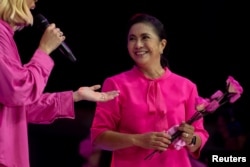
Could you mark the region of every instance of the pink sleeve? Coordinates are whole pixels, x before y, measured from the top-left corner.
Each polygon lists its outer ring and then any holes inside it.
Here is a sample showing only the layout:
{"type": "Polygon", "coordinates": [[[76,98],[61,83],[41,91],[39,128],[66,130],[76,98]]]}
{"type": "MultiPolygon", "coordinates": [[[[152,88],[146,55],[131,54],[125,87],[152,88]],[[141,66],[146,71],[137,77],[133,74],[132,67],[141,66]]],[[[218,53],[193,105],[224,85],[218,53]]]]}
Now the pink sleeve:
{"type": "MultiPolygon", "coordinates": [[[[201,146],[198,151],[197,151],[193,153],[192,154],[193,157],[198,158],[200,155],[201,150],[204,146],[206,142],[207,141],[209,136],[208,132],[204,128],[203,122],[203,118],[202,118],[192,124],[193,125],[195,129],[195,133],[200,136],[201,140],[201,146]]],[[[197,88],[198,87],[194,86],[191,92],[190,97],[186,103],[186,112],[187,110],[186,120],[187,120],[196,112],[195,107],[195,100],[198,95],[197,88]]]]}
{"type": "Polygon", "coordinates": [[[0,90],[1,94],[0,99],[0,103],[1,103],[7,106],[17,106],[24,105],[32,103],[38,99],[41,95],[47,83],[49,76],[54,64],[51,58],[45,53],[41,50],[37,49],[29,63],[28,63],[23,66],[16,56],[16,55],[11,56],[6,56],[6,54],[0,56],[0,80],[1,78],[0,90]]]}
{"type": "MultiPolygon", "coordinates": [[[[116,98],[107,102],[99,102],[96,107],[95,114],[92,124],[91,131],[91,140],[92,142],[101,134],[105,131],[108,130],[116,130],[117,125],[119,122],[120,118],[119,101],[119,97],[116,98]]],[[[102,91],[104,91],[119,90],[119,89],[111,79],[106,79],[108,80],[105,80],[103,85],[102,87],[102,91]]]]}
{"type": "Polygon", "coordinates": [[[47,93],[43,94],[39,100],[34,103],[29,105],[26,107],[27,117],[29,123],[46,124],[52,123],[55,119],[60,118],[72,118],[72,120],[75,116],[74,113],[74,109],[73,92],[71,91],[64,91],[66,92],[54,93],[47,93]]]}

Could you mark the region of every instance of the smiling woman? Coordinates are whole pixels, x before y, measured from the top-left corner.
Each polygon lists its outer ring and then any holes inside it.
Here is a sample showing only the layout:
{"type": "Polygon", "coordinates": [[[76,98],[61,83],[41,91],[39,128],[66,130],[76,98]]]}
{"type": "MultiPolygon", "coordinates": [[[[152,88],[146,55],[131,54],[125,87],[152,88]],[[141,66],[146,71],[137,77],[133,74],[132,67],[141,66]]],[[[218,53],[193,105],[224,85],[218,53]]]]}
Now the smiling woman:
{"type": "Polygon", "coordinates": [[[189,153],[195,158],[199,157],[200,153],[208,138],[208,134],[203,125],[203,119],[198,120],[192,125],[183,122],[187,121],[195,112],[195,100],[198,96],[196,85],[188,79],[171,71],[169,67],[165,66],[161,63],[161,58],[167,43],[164,26],[156,17],[142,13],[136,13],[129,21],[127,39],[127,46],[129,54],[135,64],[131,69],[107,78],[104,82],[102,91],[106,91],[116,89],[120,89],[120,96],[114,100],[106,103],[97,103],[97,105],[91,129],[91,138],[94,145],[102,149],[112,151],[112,167],[121,167],[136,166],[141,167],[166,166],[187,167],[191,167],[191,163],[189,157],[189,153]],[[177,151],[171,144],[171,137],[168,131],[173,125],[181,125],[176,128],[181,132],[181,140],[187,144],[177,151]],[[162,153],[149,160],[144,160],[145,156],[150,153],[153,149],[162,153]],[[197,142],[190,144],[194,135],[197,142]],[[183,161],[178,161],[181,156],[183,161]]]}

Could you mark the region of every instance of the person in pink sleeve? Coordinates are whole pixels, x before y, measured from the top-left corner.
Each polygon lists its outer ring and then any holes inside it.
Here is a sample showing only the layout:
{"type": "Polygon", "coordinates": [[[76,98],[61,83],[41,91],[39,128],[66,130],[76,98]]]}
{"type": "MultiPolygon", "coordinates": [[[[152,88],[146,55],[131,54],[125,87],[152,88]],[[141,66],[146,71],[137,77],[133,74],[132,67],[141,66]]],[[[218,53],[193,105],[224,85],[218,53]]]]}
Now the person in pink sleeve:
{"type": "Polygon", "coordinates": [[[128,25],[127,44],[128,52],[135,64],[131,69],[106,78],[103,84],[102,91],[109,91],[115,89],[120,91],[120,95],[113,100],[105,103],[97,103],[94,118],[91,127],[91,141],[94,146],[106,150],[112,151],[111,167],[191,167],[190,156],[198,159],[202,149],[208,139],[209,135],[203,124],[203,118],[190,125],[185,123],[195,112],[195,100],[198,96],[197,85],[188,79],[171,71],[163,62],[163,53],[167,43],[163,24],[155,17],[147,14],[139,13],[131,17],[128,25]],[[182,132],[176,143],[171,141],[171,132],[176,131],[175,127],[182,132]],[[149,159],[144,159],[155,150],[158,151],[149,159]]]}
{"type": "Polygon", "coordinates": [[[35,8],[35,4],[36,0],[0,0],[0,167],[29,167],[28,137],[27,130],[28,123],[47,124],[51,123],[58,118],[69,118],[74,119],[74,103],[83,100],[98,102],[105,102],[113,99],[119,95],[119,91],[114,90],[105,92],[97,92],[101,85],[95,85],[88,87],[81,87],[74,92],[70,91],[51,93],[44,93],[44,89],[47,83],[51,71],[54,65],[53,61],[49,55],[52,52],[66,39],[63,33],[53,23],[49,25],[43,34],[37,49],[29,62],[23,65],[21,62],[16,44],[13,37],[15,32],[29,25],[33,25],[33,17],[30,10],[35,8]]]}

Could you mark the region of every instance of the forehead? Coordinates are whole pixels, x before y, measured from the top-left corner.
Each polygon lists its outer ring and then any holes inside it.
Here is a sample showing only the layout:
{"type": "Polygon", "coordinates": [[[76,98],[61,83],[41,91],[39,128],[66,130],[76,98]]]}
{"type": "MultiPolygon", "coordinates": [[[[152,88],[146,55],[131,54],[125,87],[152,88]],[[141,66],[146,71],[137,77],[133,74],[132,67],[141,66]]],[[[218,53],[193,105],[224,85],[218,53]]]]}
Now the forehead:
{"type": "Polygon", "coordinates": [[[137,23],[133,25],[132,25],[129,31],[129,35],[138,35],[143,33],[144,34],[156,34],[153,26],[151,25],[153,24],[147,23],[137,23]]]}

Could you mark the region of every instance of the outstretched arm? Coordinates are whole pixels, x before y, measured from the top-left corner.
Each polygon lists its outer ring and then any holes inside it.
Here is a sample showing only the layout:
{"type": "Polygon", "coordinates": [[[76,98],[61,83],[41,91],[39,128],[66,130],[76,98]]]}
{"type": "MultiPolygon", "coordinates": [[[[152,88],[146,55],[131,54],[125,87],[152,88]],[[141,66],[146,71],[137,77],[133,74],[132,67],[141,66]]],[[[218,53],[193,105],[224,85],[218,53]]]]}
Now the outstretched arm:
{"type": "Polygon", "coordinates": [[[32,104],[27,106],[26,108],[28,116],[28,121],[34,123],[43,123],[45,124],[52,123],[55,119],[60,118],[71,118],[73,119],[75,117],[74,112],[74,106],[73,102],[77,102],[83,100],[104,102],[112,99],[119,95],[118,91],[99,92],[95,91],[100,88],[100,85],[93,85],[95,86],[87,87],[80,87],[77,91],[73,92],[73,98],[72,95],[72,91],[59,92],[55,93],[44,93],[39,100],[32,104]]]}

